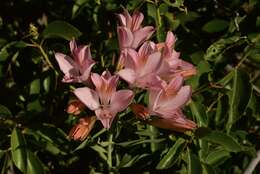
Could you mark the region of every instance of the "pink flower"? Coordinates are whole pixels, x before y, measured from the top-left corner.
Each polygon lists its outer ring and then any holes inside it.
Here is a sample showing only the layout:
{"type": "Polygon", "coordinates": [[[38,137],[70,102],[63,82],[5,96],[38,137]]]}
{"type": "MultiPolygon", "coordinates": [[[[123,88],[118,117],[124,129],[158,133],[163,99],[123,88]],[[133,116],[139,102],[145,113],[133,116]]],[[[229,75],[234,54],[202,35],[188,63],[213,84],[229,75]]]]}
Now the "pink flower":
{"type": "Polygon", "coordinates": [[[160,117],[167,118],[171,118],[173,113],[178,109],[185,105],[190,98],[191,96],[192,91],[190,86],[182,86],[183,82],[183,77],[179,75],[172,79],[169,83],[169,84],[164,83],[163,88],[161,89],[157,89],[149,90],[149,105],[148,107],[151,113],[160,117]]]}
{"type": "Polygon", "coordinates": [[[101,76],[95,73],[94,72],[91,76],[92,81],[96,88],[95,90],[88,88],[89,87],[77,88],[74,92],[74,94],[91,110],[95,111],[95,113],[97,117],[102,123],[105,128],[110,128],[111,124],[117,113],[122,111],[127,108],[127,107],[131,102],[134,96],[134,93],[130,90],[122,90],[116,91],[116,87],[118,79],[118,77],[116,76],[111,76],[111,74],[107,71],[105,71],[101,76]]]}
{"type": "Polygon", "coordinates": [[[89,46],[80,46],[78,47],[74,39],[70,43],[71,57],[63,54],[61,53],[56,53],[55,56],[61,70],[64,74],[63,82],[68,83],[74,82],[81,83],[79,82],[87,83],[88,79],[89,79],[90,73],[92,67],[95,63],[92,59],[89,46]]]}
{"type": "Polygon", "coordinates": [[[127,10],[123,10],[125,11],[121,14],[118,14],[119,19],[121,26],[118,26],[117,29],[119,40],[120,49],[122,50],[125,48],[131,48],[135,49],[139,46],[145,41],[150,38],[150,37],[154,31],[154,27],[151,26],[141,27],[141,24],[144,18],[143,14],[139,12],[135,12],[131,17],[127,10]]]}
{"type": "Polygon", "coordinates": [[[175,51],[173,48],[173,47],[175,43],[176,39],[172,32],[168,32],[167,34],[166,41],[163,43],[161,43],[157,44],[157,49],[163,49],[162,52],[162,58],[163,60],[161,66],[158,71],[158,72],[162,78],[168,81],[177,75],[181,75],[184,77],[188,77],[193,75],[196,74],[196,68],[191,64],[183,60],[179,59],[180,55],[180,53],[175,51]]]}
{"type": "Polygon", "coordinates": [[[183,76],[178,75],[168,83],[164,83],[162,89],[149,89],[149,103],[147,108],[141,105],[133,104],[132,103],[131,108],[136,115],[140,118],[144,120],[149,124],[162,128],[169,129],[181,132],[192,129],[196,127],[195,123],[185,118],[181,110],[181,109],[187,102],[191,96],[191,86],[182,86],[183,82],[183,76]],[[151,115],[154,115],[158,117],[154,117],[150,119],[151,115]]]}
{"type": "Polygon", "coordinates": [[[161,86],[162,81],[157,74],[157,70],[160,66],[161,62],[161,53],[155,50],[154,46],[152,42],[145,42],[140,48],[138,52],[137,52],[133,49],[125,49],[124,52],[124,57],[122,58],[124,65],[125,68],[119,71],[118,74],[121,78],[128,82],[130,85],[142,88],[160,88],[161,86]]]}

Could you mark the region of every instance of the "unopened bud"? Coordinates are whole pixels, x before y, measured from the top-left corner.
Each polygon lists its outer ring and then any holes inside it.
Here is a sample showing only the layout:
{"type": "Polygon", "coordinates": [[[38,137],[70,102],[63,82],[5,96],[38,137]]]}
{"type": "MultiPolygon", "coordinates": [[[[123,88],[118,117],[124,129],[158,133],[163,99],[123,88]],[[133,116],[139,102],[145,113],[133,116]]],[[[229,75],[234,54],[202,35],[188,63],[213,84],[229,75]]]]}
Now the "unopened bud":
{"type": "Polygon", "coordinates": [[[72,100],[74,101],[70,102],[66,110],[67,113],[75,115],[79,115],[86,107],[80,100],[72,100]]]}
{"type": "Polygon", "coordinates": [[[131,104],[130,107],[134,113],[137,117],[138,118],[144,120],[146,120],[150,118],[150,116],[148,108],[147,108],[144,106],[140,104],[131,104]]]}
{"type": "Polygon", "coordinates": [[[196,123],[195,123],[192,121],[185,118],[155,118],[148,122],[147,123],[156,127],[162,128],[163,129],[167,129],[179,132],[184,132],[196,128],[196,123]]]}
{"type": "Polygon", "coordinates": [[[78,141],[82,141],[88,136],[94,125],[97,119],[96,116],[92,116],[90,117],[85,117],[80,119],[78,124],[75,125],[70,131],[68,136],[70,137],[68,138],[78,141]]]}

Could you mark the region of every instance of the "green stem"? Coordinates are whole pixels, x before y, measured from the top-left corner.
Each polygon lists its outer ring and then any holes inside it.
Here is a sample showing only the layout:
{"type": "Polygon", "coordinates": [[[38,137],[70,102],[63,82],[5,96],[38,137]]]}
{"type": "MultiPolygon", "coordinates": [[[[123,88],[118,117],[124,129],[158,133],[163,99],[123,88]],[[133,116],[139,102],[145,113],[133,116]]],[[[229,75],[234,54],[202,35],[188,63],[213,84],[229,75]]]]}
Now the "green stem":
{"type": "Polygon", "coordinates": [[[41,45],[38,45],[38,47],[45,60],[49,66],[50,67],[55,70],[55,69],[50,60],[49,59],[48,55],[47,55],[41,45]]]}
{"type": "Polygon", "coordinates": [[[155,0],[156,12],[156,27],[157,33],[156,31],[157,40],[160,41],[161,41],[160,32],[159,32],[162,25],[162,23],[160,13],[159,5],[158,0],[155,0]]]}
{"type": "Polygon", "coordinates": [[[107,150],[108,154],[107,161],[110,173],[112,173],[111,170],[113,166],[112,159],[113,144],[113,135],[111,132],[108,136],[108,140],[109,144],[108,147],[108,152],[107,150]]]}

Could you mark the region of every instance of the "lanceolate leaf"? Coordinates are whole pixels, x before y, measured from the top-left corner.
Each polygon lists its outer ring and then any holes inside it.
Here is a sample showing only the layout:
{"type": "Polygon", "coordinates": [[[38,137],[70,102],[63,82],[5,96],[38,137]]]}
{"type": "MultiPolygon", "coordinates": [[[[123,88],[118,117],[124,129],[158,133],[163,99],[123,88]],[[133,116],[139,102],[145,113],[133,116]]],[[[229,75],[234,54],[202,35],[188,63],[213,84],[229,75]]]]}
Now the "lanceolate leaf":
{"type": "Polygon", "coordinates": [[[13,161],[17,168],[23,172],[26,173],[27,168],[27,164],[26,159],[27,153],[25,147],[26,147],[26,143],[24,138],[19,129],[15,128],[14,128],[11,135],[11,152],[13,161]]]}
{"type": "Polygon", "coordinates": [[[185,142],[186,141],[182,138],[179,138],[175,143],[169,150],[166,154],[158,164],[156,167],[156,169],[166,169],[171,167],[178,158],[178,154],[177,156],[179,150],[180,150],[182,146],[185,142]]]}
{"type": "Polygon", "coordinates": [[[198,174],[202,173],[202,167],[200,162],[197,156],[194,154],[188,149],[187,151],[188,155],[188,174],[198,174]]]}
{"type": "Polygon", "coordinates": [[[210,142],[219,144],[223,146],[224,148],[225,149],[230,152],[238,152],[243,150],[243,149],[237,141],[232,137],[224,133],[217,131],[213,131],[211,132],[202,138],[210,142]]]}
{"type": "Polygon", "coordinates": [[[208,125],[207,116],[205,110],[205,109],[201,103],[193,101],[191,101],[190,103],[190,107],[193,115],[196,119],[199,127],[200,126],[201,127],[202,126],[206,127],[208,125]]]}
{"type": "Polygon", "coordinates": [[[19,129],[15,128],[14,127],[11,137],[11,149],[12,159],[17,168],[20,170],[25,174],[41,174],[44,172],[43,169],[42,165],[38,158],[27,148],[25,139],[23,135],[19,129]]]}
{"type": "Polygon", "coordinates": [[[211,165],[215,165],[215,166],[220,164],[224,162],[226,162],[224,161],[230,157],[230,153],[226,150],[221,148],[217,149],[216,149],[210,152],[208,155],[206,159],[206,163],[211,165]]]}
{"type": "Polygon", "coordinates": [[[82,33],[76,28],[70,24],[64,21],[55,21],[51,23],[45,28],[45,29],[42,34],[43,38],[63,38],[67,40],[71,40],[71,39],[79,37],[82,33]]]}
{"type": "Polygon", "coordinates": [[[237,69],[234,71],[233,86],[231,92],[229,96],[229,107],[230,105],[228,121],[226,126],[228,131],[230,131],[231,128],[233,123],[235,123],[242,115],[249,101],[251,92],[251,85],[249,81],[249,78],[247,74],[237,69]]]}

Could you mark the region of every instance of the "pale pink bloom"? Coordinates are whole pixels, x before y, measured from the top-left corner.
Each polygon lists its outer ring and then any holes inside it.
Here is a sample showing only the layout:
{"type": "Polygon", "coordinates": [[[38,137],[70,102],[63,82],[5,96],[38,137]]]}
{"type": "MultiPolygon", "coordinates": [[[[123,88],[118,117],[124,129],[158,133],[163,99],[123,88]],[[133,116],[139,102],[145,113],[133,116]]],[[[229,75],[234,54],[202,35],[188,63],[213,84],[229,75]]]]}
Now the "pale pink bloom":
{"type": "Polygon", "coordinates": [[[101,76],[95,73],[92,74],[91,77],[93,83],[96,88],[95,90],[88,88],[89,87],[77,88],[74,92],[74,94],[91,110],[95,111],[95,113],[97,117],[102,123],[105,128],[110,128],[111,124],[117,113],[122,111],[127,108],[127,107],[131,102],[134,96],[134,93],[130,90],[122,90],[116,91],[116,89],[118,78],[117,76],[111,76],[111,74],[107,71],[105,71],[101,76]]]}
{"type": "Polygon", "coordinates": [[[121,14],[118,14],[119,19],[121,26],[118,26],[117,29],[119,40],[119,45],[121,50],[123,50],[125,48],[131,48],[135,49],[148,39],[149,39],[154,31],[154,27],[150,26],[142,27],[141,24],[144,18],[143,14],[139,12],[134,12],[132,16],[131,16],[127,10],[123,10],[125,11],[121,14]]]}
{"type": "Polygon", "coordinates": [[[191,96],[192,90],[190,86],[182,86],[183,84],[183,77],[181,76],[177,76],[171,80],[168,84],[164,84],[162,89],[155,89],[149,90],[149,105],[148,107],[151,113],[160,117],[167,118],[171,118],[173,113],[178,109],[181,108],[187,103],[191,96]]]}
{"type": "Polygon", "coordinates": [[[168,81],[177,75],[181,75],[184,77],[188,77],[193,75],[196,74],[196,68],[191,64],[185,61],[180,59],[180,53],[175,51],[173,48],[173,47],[175,43],[176,39],[173,33],[169,31],[167,34],[166,40],[164,43],[160,43],[156,45],[157,47],[157,49],[161,50],[162,48],[162,58],[163,60],[161,65],[159,69],[158,70],[158,74],[164,79],[168,81]]]}
{"type": "Polygon", "coordinates": [[[136,115],[141,119],[147,122],[147,123],[161,128],[173,130],[181,132],[192,129],[196,127],[196,125],[193,121],[186,119],[184,114],[182,113],[181,108],[187,103],[191,96],[191,86],[183,86],[183,77],[179,75],[170,81],[169,84],[164,83],[162,89],[155,89],[149,90],[149,103],[147,108],[142,105],[138,104],[131,104],[131,108],[136,115]],[[156,117],[150,117],[152,116],[158,116],[156,117]]]}
{"type": "Polygon", "coordinates": [[[80,119],[78,123],[74,126],[73,127],[70,131],[68,136],[69,136],[70,139],[83,141],[89,134],[93,127],[96,121],[96,116],[92,116],[90,117],[85,117],[80,119]]]}
{"type": "Polygon", "coordinates": [[[125,68],[119,71],[118,74],[120,77],[126,81],[132,86],[143,88],[160,88],[161,86],[162,81],[157,74],[157,70],[160,66],[161,62],[161,53],[153,48],[154,46],[152,42],[145,42],[140,48],[138,52],[137,52],[133,49],[125,49],[124,60],[123,58],[124,66],[125,68]]]}
{"type": "Polygon", "coordinates": [[[71,57],[61,53],[56,53],[55,56],[61,70],[64,74],[63,82],[68,83],[74,82],[81,83],[81,82],[86,83],[88,80],[90,75],[91,69],[95,63],[91,55],[89,46],[83,46],[83,45],[78,47],[75,40],[71,40],[70,43],[71,57]]]}

